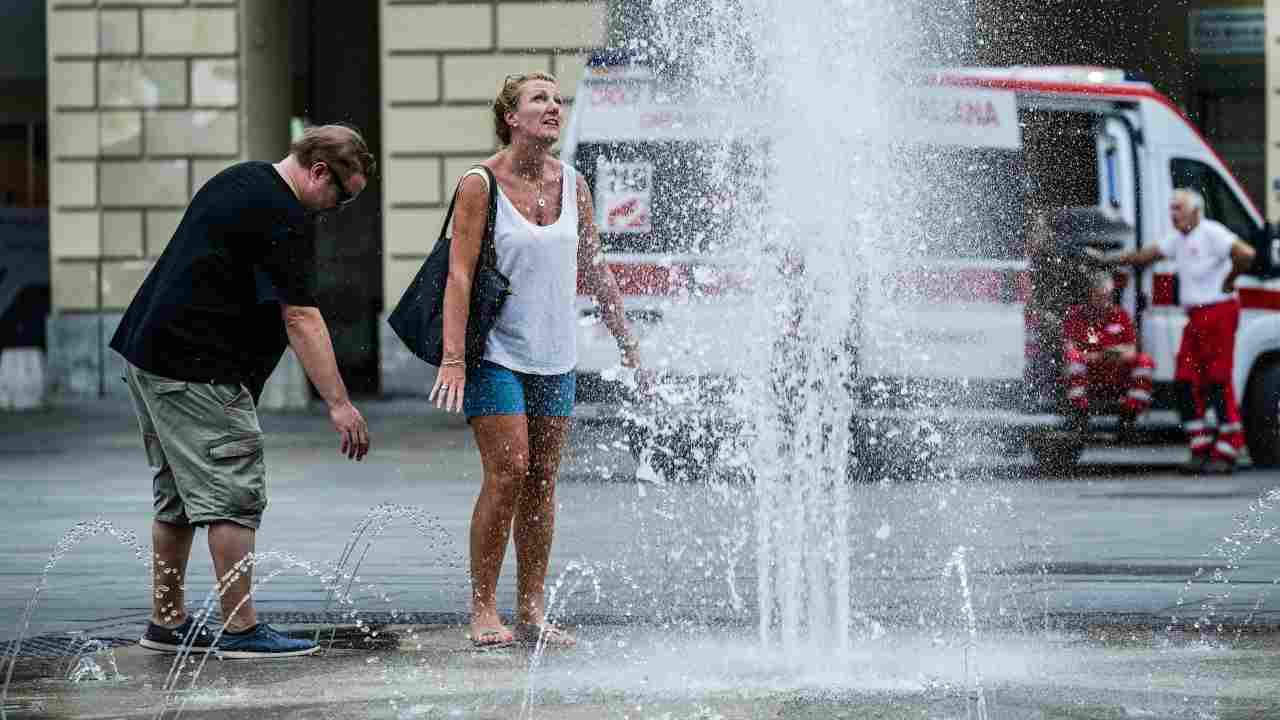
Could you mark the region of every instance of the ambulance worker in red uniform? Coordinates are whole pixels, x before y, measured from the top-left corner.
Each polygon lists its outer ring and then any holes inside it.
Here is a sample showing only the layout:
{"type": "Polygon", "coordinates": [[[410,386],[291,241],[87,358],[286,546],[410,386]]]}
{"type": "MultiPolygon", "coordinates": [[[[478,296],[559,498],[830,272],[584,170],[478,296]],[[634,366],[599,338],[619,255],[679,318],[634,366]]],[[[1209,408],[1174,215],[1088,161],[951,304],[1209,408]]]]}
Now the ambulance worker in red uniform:
{"type": "Polygon", "coordinates": [[[1177,270],[1179,300],[1188,317],[1177,356],[1176,377],[1179,409],[1192,455],[1184,470],[1191,473],[1231,474],[1244,443],[1243,430],[1232,383],[1234,345],[1241,307],[1235,293],[1235,278],[1250,266],[1256,252],[1221,223],[1203,217],[1204,197],[1192,189],[1179,189],[1174,191],[1169,211],[1175,232],[1159,243],[1115,256],[1096,256],[1103,264],[1141,267],[1163,259],[1172,260],[1177,270]]]}
{"type": "Polygon", "coordinates": [[[1121,434],[1128,434],[1137,418],[1151,405],[1154,362],[1147,354],[1138,352],[1133,322],[1128,313],[1113,301],[1115,286],[1110,273],[1099,271],[1090,276],[1090,289],[1087,303],[1070,306],[1063,321],[1066,396],[1082,420],[1090,408],[1090,398],[1120,405],[1121,434]]]}

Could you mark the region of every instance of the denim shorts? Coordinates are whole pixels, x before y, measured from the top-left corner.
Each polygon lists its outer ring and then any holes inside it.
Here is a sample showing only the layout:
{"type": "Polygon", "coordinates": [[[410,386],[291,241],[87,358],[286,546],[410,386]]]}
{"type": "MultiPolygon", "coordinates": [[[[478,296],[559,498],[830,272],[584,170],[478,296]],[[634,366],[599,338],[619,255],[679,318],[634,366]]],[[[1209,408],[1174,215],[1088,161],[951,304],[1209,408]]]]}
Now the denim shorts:
{"type": "Polygon", "coordinates": [[[518,372],[488,361],[482,361],[481,365],[468,372],[464,395],[464,412],[467,418],[500,415],[522,415],[540,417],[568,417],[572,415],[576,392],[576,375],[573,371],[556,375],[541,375],[518,372]]]}

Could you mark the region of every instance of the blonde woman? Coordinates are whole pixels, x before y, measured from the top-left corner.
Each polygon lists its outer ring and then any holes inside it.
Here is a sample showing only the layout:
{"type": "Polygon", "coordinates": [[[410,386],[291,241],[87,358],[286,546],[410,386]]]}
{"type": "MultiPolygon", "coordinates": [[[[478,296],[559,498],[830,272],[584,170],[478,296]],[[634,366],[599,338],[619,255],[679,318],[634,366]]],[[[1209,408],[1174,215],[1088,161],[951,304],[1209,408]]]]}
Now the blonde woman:
{"type": "Polygon", "coordinates": [[[437,406],[467,414],[481,457],[484,479],[473,513],[470,532],[472,596],[471,640],[477,647],[542,640],[552,646],[572,647],[576,640],[564,630],[546,623],[544,586],[555,523],[555,487],[562,451],[569,431],[575,396],[576,336],[576,289],[579,273],[599,303],[605,323],[619,343],[624,366],[640,369],[637,345],[624,318],[619,290],[601,253],[590,190],[575,170],[550,154],[561,133],[563,100],[556,79],[543,73],[507,76],[493,105],[495,130],[502,149],[483,163],[497,179],[498,193],[494,237],[498,269],[510,279],[512,292],[488,338],[482,363],[468,370],[464,339],[473,277],[486,225],[489,195],[488,180],[479,168],[464,174],[459,183],[444,312],[444,359],[430,396],[437,406]],[[505,627],[496,607],[496,587],[508,540],[513,535],[517,559],[517,591],[514,627],[505,627]]]}

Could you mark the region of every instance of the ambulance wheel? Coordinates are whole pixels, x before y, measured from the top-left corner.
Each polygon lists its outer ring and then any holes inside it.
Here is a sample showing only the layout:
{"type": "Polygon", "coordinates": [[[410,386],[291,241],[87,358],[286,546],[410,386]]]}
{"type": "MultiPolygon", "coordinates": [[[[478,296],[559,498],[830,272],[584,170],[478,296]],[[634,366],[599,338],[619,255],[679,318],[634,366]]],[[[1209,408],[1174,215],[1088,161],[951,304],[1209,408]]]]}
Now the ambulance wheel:
{"type": "Polygon", "coordinates": [[[1071,471],[1076,467],[1085,447],[1084,437],[1076,434],[1063,434],[1055,433],[1038,436],[1034,436],[1028,439],[1028,447],[1038,468],[1049,473],[1059,473],[1071,471]]]}
{"type": "Polygon", "coordinates": [[[726,479],[730,474],[723,463],[729,444],[726,436],[735,430],[708,418],[688,417],[667,418],[659,415],[645,418],[642,422],[627,422],[626,433],[629,448],[634,459],[639,463],[645,463],[661,482],[682,483],[726,479]]]}
{"type": "Polygon", "coordinates": [[[893,461],[894,455],[893,450],[884,441],[885,430],[874,421],[856,416],[850,420],[850,439],[846,464],[846,477],[850,482],[867,483],[874,483],[893,480],[898,469],[893,461]]]}
{"type": "Polygon", "coordinates": [[[1244,429],[1250,457],[1254,466],[1270,468],[1280,467],[1280,362],[1273,361],[1255,370],[1249,383],[1246,400],[1244,429]]]}

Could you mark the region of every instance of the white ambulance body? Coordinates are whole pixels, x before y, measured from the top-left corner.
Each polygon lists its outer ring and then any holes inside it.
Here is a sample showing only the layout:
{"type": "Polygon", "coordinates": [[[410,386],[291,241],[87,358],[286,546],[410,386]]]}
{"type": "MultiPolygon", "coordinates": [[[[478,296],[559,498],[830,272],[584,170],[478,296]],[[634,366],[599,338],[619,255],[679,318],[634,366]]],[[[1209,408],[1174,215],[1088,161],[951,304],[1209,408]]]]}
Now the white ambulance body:
{"type": "MultiPolygon", "coordinates": [[[[942,127],[920,143],[951,145],[945,152],[981,156],[982,176],[955,178],[958,183],[994,182],[992,174],[1039,186],[1023,197],[989,198],[992,225],[982,245],[961,242],[898,261],[885,282],[868,282],[859,341],[857,374],[868,388],[933,386],[929,415],[990,428],[1016,428],[1022,441],[1062,426],[1062,416],[1027,387],[1033,373],[1034,269],[1021,222],[1035,192],[1037,209],[1063,208],[1100,218],[1114,230],[1109,250],[1127,250],[1155,243],[1172,232],[1168,209],[1174,187],[1192,186],[1206,196],[1206,216],[1220,221],[1247,242],[1262,242],[1263,218],[1229,170],[1179,109],[1147,83],[1129,80],[1120,71],[1088,67],[947,70],[930,80],[942,127]],[[990,240],[1004,226],[1007,240],[992,244],[990,240]]],[[[736,329],[747,326],[734,316],[747,304],[732,301],[742,280],[730,250],[704,251],[705,242],[689,236],[715,232],[714,221],[691,217],[686,202],[677,221],[663,215],[678,207],[662,198],[664,175],[677,174],[687,194],[697,169],[677,163],[679,143],[714,137],[714,123],[684,123],[681,108],[663,104],[660,80],[616,54],[603,51],[592,58],[576,97],[562,155],[591,181],[603,241],[646,357],[660,359],[666,375],[694,379],[716,392],[714,379],[733,373],[746,349],[736,329]]],[[[1235,382],[1254,464],[1280,465],[1277,416],[1280,411],[1280,281],[1247,274],[1237,282],[1243,310],[1236,345],[1235,382]]],[[[1118,299],[1135,319],[1141,348],[1156,360],[1156,405],[1145,419],[1145,428],[1177,427],[1170,390],[1185,313],[1177,306],[1173,267],[1162,262],[1123,283],[1118,299]]],[[[617,366],[617,349],[588,297],[581,296],[579,345],[583,414],[606,412],[611,398],[600,375],[617,366]]],[[[921,410],[867,402],[863,413],[887,419],[921,410]]],[[[708,199],[706,217],[715,217],[716,187],[694,187],[708,199]]],[[[1269,240],[1259,250],[1274,266],[1280,263],[1269,240]]]]}

